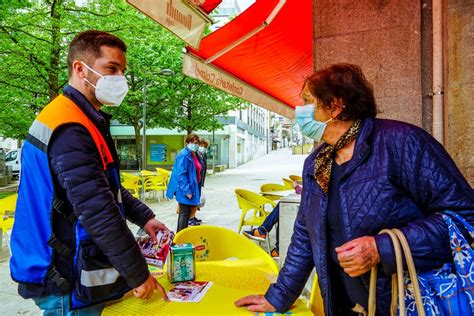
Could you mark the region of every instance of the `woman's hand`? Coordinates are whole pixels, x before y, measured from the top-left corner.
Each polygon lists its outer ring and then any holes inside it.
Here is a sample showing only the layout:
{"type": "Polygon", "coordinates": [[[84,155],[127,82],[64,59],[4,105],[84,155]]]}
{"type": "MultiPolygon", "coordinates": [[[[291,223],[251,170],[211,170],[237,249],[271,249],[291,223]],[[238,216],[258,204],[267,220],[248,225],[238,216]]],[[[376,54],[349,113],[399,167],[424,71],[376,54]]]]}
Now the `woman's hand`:
{"type": "Polygon", "coordinates": [[[258,312],[275,312],[276,308],[268,302],[264,296],[262,295],[251,295],[240,299],[235,302],[235,305],[238,307],[246,306],[247,311],[258,312]]]}
{"type": "Polygon", "coordinates": [[[192,196],[194,195],[190,194],[186,194],[186,196],[188,199],[192,199],[192,196]]]}
{"type": "Polygon", "coordinates": [[[354,277],[360,276],[369,271],[373,267],[379,263],[380,259],[376,244],[374,237],[367,236],[361,237],[348,242],[341,246],[335,249],[337,254],[340,265],[349,276],[354,277]]]}

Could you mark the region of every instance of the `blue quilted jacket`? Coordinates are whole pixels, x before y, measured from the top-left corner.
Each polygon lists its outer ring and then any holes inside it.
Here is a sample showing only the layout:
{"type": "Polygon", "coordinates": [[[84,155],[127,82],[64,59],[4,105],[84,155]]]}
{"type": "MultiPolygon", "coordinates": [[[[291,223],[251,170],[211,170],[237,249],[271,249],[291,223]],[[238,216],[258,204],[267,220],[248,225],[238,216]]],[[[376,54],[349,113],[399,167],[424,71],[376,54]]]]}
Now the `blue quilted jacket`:
{"type": "MultiPolygon", "coordinates": [[[[411,248],[417,269],[421,271],[440,267],[443,263],[452,261],[447,227],[442,218],[438,213],[447,209],[455,211],[471,223],[474,223],[474,191],[464,178],[444,148],[425,131],[417,127],[397,121],[377,119],[365,119],[355,145],[353,157],[347,164],[345,174],[341,180],[339,188],[342,216],[343,235],[346,242],[362,236],[375,236],[381,261],[377,283],[377,315],[388,315],[391,296],[390,276],[395,270],[395,266],[392,245],[385,235],[376,236],[382,228],[400,228],[407,238],[411,248]]],[[[265,295],[268,301],[281,312],[286,311],[300,294],[312,268],[316,268],[326,316],[334,315],[331,303],[333,294],[328,268],[329,253],[327,247],[326,215],[328,200],[314,178],[314,160],[321,146],[306,159],[303,171],[303,190],[300,208],[295,223],[287,258],[276,283],[271,286],[265,295]]],[[[368,291],[370,273],[366,273],[361,277],[368,291]]]]}

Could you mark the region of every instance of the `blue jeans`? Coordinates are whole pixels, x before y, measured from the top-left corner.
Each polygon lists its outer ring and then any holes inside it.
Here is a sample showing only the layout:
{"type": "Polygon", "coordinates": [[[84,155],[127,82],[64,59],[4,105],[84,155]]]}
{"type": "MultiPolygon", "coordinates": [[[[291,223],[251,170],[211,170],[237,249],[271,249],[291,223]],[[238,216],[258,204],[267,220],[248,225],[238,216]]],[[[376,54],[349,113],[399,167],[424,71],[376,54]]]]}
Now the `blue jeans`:
{"type": "MultiPolygon", "coordinates": [[[[278,223],[279,219],[279,203],[280,205],[279,201],[278,203],[275,207],[266,218],[262,225],[258,228],[260,232],[265,234],[270,232],[272,229],[274,225],[278,223]]],[[[276,242],[275,247],[278,251],[279,249],[279,228],[277,224],[276,238],[276,242]]]]}
{"type": "Polygon", "coordinates": [[[71,311],[69,302],[70,298],[69,295],[51,295],[42,297],[34,298],[35,304],[44,312],[43,316],[54,316],[58,315],[71,316],[92,316],[101,315],[103,309],[104,309],[105,304],[99,304],[89,307],[82,309],[71,311]]]}

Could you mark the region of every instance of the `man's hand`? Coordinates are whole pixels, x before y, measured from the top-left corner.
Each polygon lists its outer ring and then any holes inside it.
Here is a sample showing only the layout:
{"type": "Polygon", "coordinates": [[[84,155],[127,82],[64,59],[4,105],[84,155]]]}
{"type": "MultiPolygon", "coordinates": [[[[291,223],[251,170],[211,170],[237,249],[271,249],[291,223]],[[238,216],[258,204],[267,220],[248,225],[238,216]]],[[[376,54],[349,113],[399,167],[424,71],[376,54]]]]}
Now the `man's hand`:
{"type": "Polygon", "coordinates": [[[337,254],[340,265],[349,276],[356,277],[361,275],[369,271],[373,267],[379,263],[380,259],[376,244],[374,237],[364,236],[366,237],[361,237],[348,242],[341,246],[336,248],[335,250],[337,254]]]}
{"type": "Polygon", "coordinates": [[[138,287],[133,289],[133,292],[136,297],[143,300],[148,300],[152,298],[155,289],[156,290],[157,290],[165,301],[169,301],[169,300],[164,289],[163,288],[155,278],[151,275],[149,275],[147,279],[143,284],[138,287]]]}
{"type": "Polygon", "coordinates": [[[276,308],[268,302],[268,300],[262,295],[251,295],[240,299],[235,302],[234,304],[238,307],[246,306],[247,311],[258,312],[275,312],[276,308]]]}
{"type": "Polygon", "coordinates": [[[158,243],[157,242],[156,236],[158,232],[158,231],[163,230],[167,231],[169,230],[164,224],[159,221],[155,219],[151,219],[145,224],[144,228],[145,232],[149,234],[150,235],[152,239],[154,244],[158,243]]]}
{"type": "Polygon", "coordinates": [[[192,196],[194,195],[190,194],[186,194],[186,196],[188,199],[192,199],[192,196]]]}

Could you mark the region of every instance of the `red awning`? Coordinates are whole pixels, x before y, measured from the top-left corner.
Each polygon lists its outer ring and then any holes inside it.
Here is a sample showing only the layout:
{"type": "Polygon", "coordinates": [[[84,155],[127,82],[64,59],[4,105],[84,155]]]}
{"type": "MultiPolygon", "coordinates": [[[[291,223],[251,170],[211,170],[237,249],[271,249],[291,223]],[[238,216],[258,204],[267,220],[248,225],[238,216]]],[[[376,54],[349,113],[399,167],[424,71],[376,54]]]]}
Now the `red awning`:
{"type": "Polygon", "coordinates": [[[223,0],[206,0],[202,5],[201,3],[200,8],[205,12],[208,14],[214,10],[222,1],[223,0]]]}
{"type": "Polygon", "coordinates": [[[183,71],[187,74],[206,82],[221,89],[288,117],[293,117],[293,108],[301,102],[299,95],[305,78],[313,72],[312,27],[312,0],[259,0],[229,23],[202,39],[198,51],[188,46],[188,52],[184,57],[196,62],[186,70],[184,64],[183,71]],[[251,97],[247,98],[244,90],[252,86],[254,92],[261,94],[258,98],[251,97]],[[236,78],[237,83],[229,81],[236,78]],[[239,81],[243,88],[238,86],[239,81]]]}

